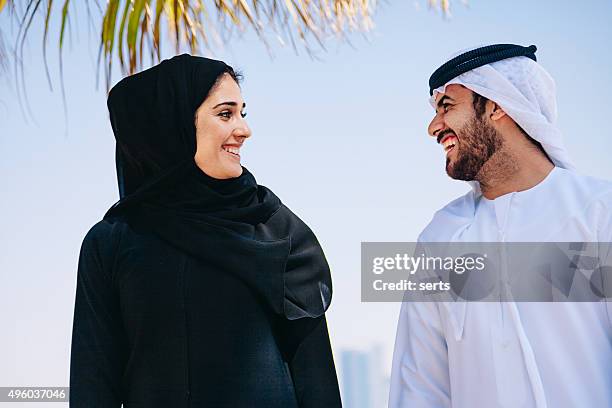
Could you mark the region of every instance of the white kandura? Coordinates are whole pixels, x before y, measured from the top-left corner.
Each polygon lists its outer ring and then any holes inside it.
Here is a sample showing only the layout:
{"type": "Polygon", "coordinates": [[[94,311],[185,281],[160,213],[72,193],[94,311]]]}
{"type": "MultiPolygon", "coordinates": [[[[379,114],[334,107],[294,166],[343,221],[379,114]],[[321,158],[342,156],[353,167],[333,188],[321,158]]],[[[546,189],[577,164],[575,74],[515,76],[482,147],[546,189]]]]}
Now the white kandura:
{"type": "MultiPolygon", "coordinates": [[[[401,309],[394,352],[389,401],[389,408],[475,408],[480,407],[541,408],[612,407],[612,302],[551,303],[537,302],[447,302],[431,303],[404,302],[401,309]]],[[[474,189],[439,210],[419,237],[419,242],[612,242],[612,182],[581,175],[575,171],[556,124],[556,101],[554,81],[540,65],[526,57],[515,57],[489,64],[464,73],[434,91],[434,96],[452,82],[460,84],[498,103],[510,117],[543,147],[556,165],[543,181],[527,190],[505,194],[493,200],[484,198],[477,182],[469,182],[474,189]]]]}

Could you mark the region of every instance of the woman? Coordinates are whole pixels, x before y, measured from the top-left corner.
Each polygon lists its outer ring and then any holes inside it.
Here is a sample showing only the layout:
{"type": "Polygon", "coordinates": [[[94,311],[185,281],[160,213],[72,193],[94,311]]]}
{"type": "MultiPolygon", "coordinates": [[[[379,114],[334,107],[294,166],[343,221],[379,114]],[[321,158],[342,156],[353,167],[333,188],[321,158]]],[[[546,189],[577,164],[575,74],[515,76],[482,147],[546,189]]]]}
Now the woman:
{"type": "Polygon", "coordinates": [[[340,407],[341,403],[324,313],[331,299],[331,281],[328,264],[313,232],[268,189],[257,184],[251,173],[240,165],[240,147],[251,134],[244,119],[244,105],[234,70],[222,62],[184,54],[121,81],[109,93],[108,104],[116,145],[116,163],[121,198],[85,236],[80,253],[71,350],[70,407],[165,407],[340,407]]]}

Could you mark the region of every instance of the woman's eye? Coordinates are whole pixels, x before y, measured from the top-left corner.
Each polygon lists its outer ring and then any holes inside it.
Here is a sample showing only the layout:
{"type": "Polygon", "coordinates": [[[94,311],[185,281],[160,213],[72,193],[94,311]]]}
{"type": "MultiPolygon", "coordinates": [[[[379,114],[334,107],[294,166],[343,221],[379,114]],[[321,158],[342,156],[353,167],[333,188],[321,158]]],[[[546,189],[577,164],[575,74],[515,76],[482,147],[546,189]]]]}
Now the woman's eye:
{"type": "Polygon", "coordinates": [[[227,111],[223,111],[219,113],[219,116],[221,116],[225,118],[228,118],[228,120],[231,116],[231,112],[226,110],[227,111]]]}

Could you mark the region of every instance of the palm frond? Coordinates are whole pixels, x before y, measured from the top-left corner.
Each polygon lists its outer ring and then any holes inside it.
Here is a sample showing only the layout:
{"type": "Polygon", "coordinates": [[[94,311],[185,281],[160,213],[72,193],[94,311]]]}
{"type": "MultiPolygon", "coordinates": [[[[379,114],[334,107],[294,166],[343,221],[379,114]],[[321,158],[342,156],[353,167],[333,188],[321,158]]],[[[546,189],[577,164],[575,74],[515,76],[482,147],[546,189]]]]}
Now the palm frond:
{"type": "MultiPolygon", "coordinates": [[[[297,50],[296,37],[309,53],[313,42],[323,49],[325,41],[331,37],[346,39],[346,34],[354,31],[367,32],[375,26],[372,19],[376,6],[376,0],[106,0],[104,5],[100,5],[99,0],[86,0],[89,15],[89,3],[93,1],[101,12],[99,65],[104,65],[107,90],[110,84],[113,61],[118,62],[122,74],[131,74],[142,68],[144,58],[148,53],[152,63],[161,59],[162,28],[167,31],[177,53],[183,48],[194,54],[198,54],[205,50],[212,51],[230,39],[231,35],[252,29],[268,47],[269,37],[275,38],[282,44],[289,42],[297,50]]],[[[46,53],[51,17],[57,3],[61,3],[59,41],[60,69],[65,36],[70,14],[70,0],[28,0],[24,3],[13,0],[0,0],[0,12],[7,9],[17,14],[19,30],[15,47],[15,59],[22,60],[24,44],[35,14],[44,13],[43,53],[48,81],[51,86],[46,53]],[[18,7],[25,7],[23,12],[16,11],[18,7]]],[[[450,0],[424,0],[431,7],[442,11],[445,15],[449,13],[450,0]]]]}

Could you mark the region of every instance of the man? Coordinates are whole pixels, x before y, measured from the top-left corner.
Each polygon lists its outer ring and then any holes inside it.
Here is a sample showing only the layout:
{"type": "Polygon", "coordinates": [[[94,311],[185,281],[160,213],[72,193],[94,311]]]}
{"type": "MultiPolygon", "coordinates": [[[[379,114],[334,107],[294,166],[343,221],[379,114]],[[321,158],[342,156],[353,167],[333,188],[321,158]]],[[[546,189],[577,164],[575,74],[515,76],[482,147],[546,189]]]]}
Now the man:
{"type": "MultiPolygon", "coordinates": [[[[575,172],[556,126],[555,82],[535,60],[536,46],[493,45],[466,52],[444,64],[430,78],[431,101],[436,112],[427,132],[443,147],[446,157],[446,172],[450,177],[470,182],[473,190],[439,210],[419,237],[419,242],[612,242],[612,183],[580,175],[575,172]]],[[[389,404],[391,408],[423,408],[446,407],[463,408],[494,407],[581,408],[612,407],[612,302],[555,303],[531,302],[404,302],[401,309],[394,352],[389,404]]]]}

